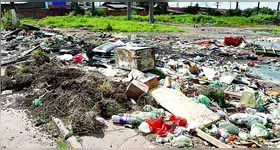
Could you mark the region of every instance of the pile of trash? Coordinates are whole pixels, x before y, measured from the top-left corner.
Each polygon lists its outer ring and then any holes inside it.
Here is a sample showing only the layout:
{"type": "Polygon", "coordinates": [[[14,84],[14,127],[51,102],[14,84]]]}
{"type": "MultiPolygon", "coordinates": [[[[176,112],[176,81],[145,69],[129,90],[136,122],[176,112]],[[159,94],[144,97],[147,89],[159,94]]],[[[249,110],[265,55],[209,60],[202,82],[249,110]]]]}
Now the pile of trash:
{"type": "Polygon", "coordinates": [[[267,54],[274,56],[278,56],[278,51],[268,52],[266,48],[248,41],[243,37],[226,37],[222,40],[187,41],[177,37],[120,37],[103,33],[90,38],[84,38],[73,35],[64,35],[51,30],[43,31],[38,28],[25,24],[22,29],[18,29],[14,31],[2,33],[1,45],[4,49],[1,53],[2,58],[1,69],[5,69],[5,74],[2,78],[1,91],[8,90],[23,93],[25,97],[16,101],[19,107],[26,108],[34,114],[44,114],[61,118],[68,117],[73,133],[77,135],[91,135],[106,126],[105,119],[110,119],[116,124],[120,124],[130,128],[137,128],[145,135],[156,134],[155,142],[169,144],[175,147],[196,147],[192,140],[193,136],[198,136],[205,140],[204,145],[208,142],[217,147],[226,144],[231,147],[243,148],[252,147],[279,147],[280,109],[278,105],[280,98],[280,71],[280,58],[263,57],[267,54]],[[171,89],[185,96],[196,104],[200,104],[219,116],[220,121],[202,127],[193,125],[191,119],[176,115],[176,110],[171,111],[162,109],[162,105],[149,92],[160,87],[171,89]],[[273,80],[266,76],[266,72],[272,72],[276,75],[273,80]],[[203,132],[207,135],[203,137],[195,131],[203,132]],[[256,75],[256,71],[262,72],[256,75]],[[260,50],[264,48],[264,53],[260,50]]]}

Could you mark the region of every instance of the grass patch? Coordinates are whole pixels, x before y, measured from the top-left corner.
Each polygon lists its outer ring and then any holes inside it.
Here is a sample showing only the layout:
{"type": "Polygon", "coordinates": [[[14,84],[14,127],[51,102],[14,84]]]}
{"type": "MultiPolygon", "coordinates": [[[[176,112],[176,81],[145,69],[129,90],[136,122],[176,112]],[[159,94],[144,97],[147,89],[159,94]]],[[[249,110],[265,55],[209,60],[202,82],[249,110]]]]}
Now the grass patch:
{"type": "Polygon", "coordinates": [[[59,148],[67,148],[67,145],[65,141],[61,139],[57,139],[56,141],[58,149],[59,148]]]}
{"type": "Polygon", "coordinates": [[[134,32],[139,31],[145,31],[178,32],[185,32],[187,31],[181,30],[177,27],[169,25],[165,25],[161,23],[189,24],[187,25],[197,24],[204,25],[209,22],[212,26],[229,27],[263,27],[265,26],[274,27],[278,19],[273,15],[256,15],[246,18],[247,17],[235,16],[231,17],[227,16],[219,16],[201,15],[184,14],[182,15],[155,15],[155,23],[150,25],[148,16],[132,15],[132,20],[128,21],[126,16],[109,16],[105,17],[101,16],[90,17],[87,15],[81,15],[73,16],[75,15],[61,16],[49,16],[43,19],[35,20],[30,18],[26,18],[21,20],[22,23],[26,23],[35,24],[35,26],[48,25],[55,27],[64,28],[89,27],[93,27],[93,31],[100,31],[98,30],[107,31],[134,32]]]}
{"type": "Polygon", "coordinates": [[[102,30],[103,31],[115,31],[126,32],[147,31],[154,31],[175,32],[185,32],[182,30],[178,29],[178,27],[171,26],[159,24],[155,23],[156,24],[151,24],[147,22],[130,21],[124,20],[125,16],[120,16],[114,17],[116,16],[102,17],[89,17],[83,16],[79,15],[81,16],[49,16],[45,18],[37,20],[32,19],[28,18],[22,19],[22,23],[28,23],[38,25],[49,25],[54,27],[63,28],[89,27],[93,27],[93,30],[96,31],[102,30]],[[120,20],[118,19],[121,18],[120,20]]]}

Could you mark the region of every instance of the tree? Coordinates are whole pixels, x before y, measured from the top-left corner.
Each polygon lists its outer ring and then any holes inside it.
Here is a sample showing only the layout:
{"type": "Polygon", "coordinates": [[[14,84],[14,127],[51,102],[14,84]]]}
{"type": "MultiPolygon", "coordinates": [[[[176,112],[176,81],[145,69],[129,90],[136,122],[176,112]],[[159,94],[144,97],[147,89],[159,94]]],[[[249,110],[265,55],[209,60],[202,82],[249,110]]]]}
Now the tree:
{"type": "Polygon", "coordinates": [[[277,11],[279,11],[280,7],[280,2],[278,2],[277,11]]]}
{"type": "Polygon", "coordinates": [[[220,5],[219,6],[219,2],[216,2],[216,8],[218,9],[220,5]]]}
{"type": "Polygon", "coordinates": [[[239,7],[239,2],[236,2],[236,9],[240,8],[239,7]]]}
{"type": "Polygon", "coordinates": [[[168,2],[156,2],[155,10],[155,14],[167,14],[168,12],[167,8],[169,7],[168,2]]]}
{"type": "MultiPolygon", "coordinates": [[[[168,2],[153,2],[155,14],[166,14],[168,13],[167,8],[169,7],[168,2]]],[[[142,7],[146,9],[147,10],[149,10],[149,2],[136,2],[136,6],[138,7],[142,7]]]]}
{"type": "Polygon", "coordinates": [[[260,6],[260,2],[258,2],[258,6],[257,6],[259,10],[260,6]]]}

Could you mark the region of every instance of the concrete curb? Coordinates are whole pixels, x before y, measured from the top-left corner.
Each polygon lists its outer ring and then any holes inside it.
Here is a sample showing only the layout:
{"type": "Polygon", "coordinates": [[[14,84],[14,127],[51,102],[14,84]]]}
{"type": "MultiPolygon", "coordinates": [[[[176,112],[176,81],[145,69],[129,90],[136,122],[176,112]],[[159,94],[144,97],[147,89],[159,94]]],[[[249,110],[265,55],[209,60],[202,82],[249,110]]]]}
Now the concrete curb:
{"type": "MultiPolygon", "coordinates": [[[[61,137],[64,139],[65,139],[65,138],[70,132],[65,126],[63,122],[58,118],[52,117],[52,119],[54,122],[59,132],[61,137]]],[[[78,142],[77,142],[75,137],[74,136],[70,136],[72,137],[69,137],[66,141],[68,147],[71,148],[83,148],[81,144],[78,142]]]]}

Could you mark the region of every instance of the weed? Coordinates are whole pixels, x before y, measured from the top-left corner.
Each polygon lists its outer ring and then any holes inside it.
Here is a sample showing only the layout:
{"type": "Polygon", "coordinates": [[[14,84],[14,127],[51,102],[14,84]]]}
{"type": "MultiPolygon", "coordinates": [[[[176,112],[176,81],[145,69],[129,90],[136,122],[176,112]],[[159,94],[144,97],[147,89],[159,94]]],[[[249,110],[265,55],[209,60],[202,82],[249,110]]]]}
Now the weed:
{"type": "Polygon", "coordinates": [[[102,17],[106,16],[106,13],[104,9],[102,8],[95,8],[94,12],[95,16],[104,16],[102,17]]]}
{"type": "Polygon", "coordinates": [[[105,29],[105,31],[112,31],[113,29],[113,28],[110,23],[108,23],[105,29]]]}
{"type": "Polygon", "coordinates": [[[44,112],[41,112],[39,116],[40,118],[41,119],[45,121],[50,117],[44,112]]]}
{"type": "Polygon", "coordinates": [[[29,65],[23,66],[21,63],[18,67],[19,70],[23,73],[28,73],[32,67],[32,66],[29,65]]]}
{"type": "Polygon", "coordinates": [[[48,125],[48,127],[49,129],[55,127],[55,122],[52,120],[48,125]]]}
{"type": "Polygon", "coordinates": [[[67,148],[67,145],[65,141],[61,139],[57,139],[59,140],[56,140],[57,146],[59,148],[67,148]]]}
{"type": "Polygon", "coordinates": [[[83,139],[79,137],[76,137],[76,141],[79,142],[83,141],[83,139]]]}
{"type": "Polygon", "coordinates": [[[32,53],[34,61],[35,59],[36,64],[41,65],[45,63],[46,62],[50,62],[50,59],[47,53],[44,52],[39,49],[36,50],[35,49],[32,53]]]}
{"type": "Polygon", "coordinates": [[[209,99],[213,100],[219,104],[219,106],[224,107],[225,105],[225,99],[226,99],[225,97],[224,90],[219,88],[215,88],[209,87],[204,89],[203,89],[201,93],[202,94],[209,98],[209,99]]]}
{"type": "Polygon", "coordinates": [[[112,87],[110,83],[109,84],[105,78],[102,85],[100,85],[100,88],[99,88],[102,93],[108,92],[112,91],[112,87]]]}
{"type": "Polygon", "coordinates": [[[154,134],[149,134],[145,137],[150,141],[152,141],[156,140],[156,137],[158,137],[154,134]]]}
{"type": "Polygon", "coordinates": [[[74,11],[73,11],[69,13],[68,16],[69,17],[73,17],[75,13],[74,11]]]}
{"type": "Polygon", "coordinates": [[[88,11],[85,12],[84,16],[88,17],[92,17],[92,12],[88,10],[88,11]]]}
{"type": "Polygon", "coordinates": [[[70,132],[66,135],[65,140],[66,140],[72,136],[73,136],[73,132],[70,132]]]}
{"type": "Polygon", "coordinates": [[[14,24],[13,22],[12,15],[12,11],[10,10],[1,15],[2,17],[1,21],[4,28],[7,29],[13,30],[14,29],[18,27],[19,27],[20,23],[20,22],[17,18],[17,24],[14,24]]]}
{"type": "Polygon", "coordinates": [[[63,118],[62,117],[62,121],[66,124],[69,122],[69,118],[71,117],[67,116],[63,118]]]}

